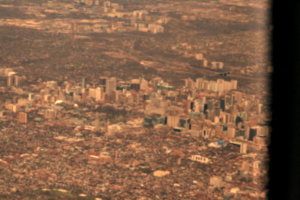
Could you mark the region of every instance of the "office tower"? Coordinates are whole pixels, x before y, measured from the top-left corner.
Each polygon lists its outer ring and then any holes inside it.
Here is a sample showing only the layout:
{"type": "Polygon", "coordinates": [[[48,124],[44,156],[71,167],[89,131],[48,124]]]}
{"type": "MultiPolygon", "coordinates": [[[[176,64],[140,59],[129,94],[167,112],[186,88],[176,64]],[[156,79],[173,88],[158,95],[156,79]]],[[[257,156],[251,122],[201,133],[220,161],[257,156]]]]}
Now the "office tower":
{"type": "Polygon", "coordinates": [[[61,90],[59,90],[58,93],[58,99],[61,100],[65,100],[66,98],[65,92],[61,90]]]}
{"type": "Polygon", "coordinates": [[[226,123],[230,123],[231,114],[227,113],[224,113],[224,122],[226,123]]]}
{"type": "Polygon", "coordinates": [[[179,117],[177,116],[169,116],[171,115],[167,116],[167,124],[169,127],[173,127],[173,128],[178,126],[179,121],[179,117]]]}
{"type": "Polygon", "coordinates": [[[232,138],[234,138],[236,134],[236,129],[233,127],[229,127],[227,131],[228,136],[232,138]]]}
{"type": "Polygon", "coordinates": [[[204,104],[203,113],[206,114],[207,114],[208,107],[207,104],[204,104]]]}
{"type": "Polygon", "coordinates": [[[223,69],[224,65],[224,63],[223,62],[219,62],[218,65],[218,69],[223,69]]]}
{"type": "Polygon", "coordinates": [[[203,67],[207,67],[208,65],[208,60],[207,59],[203,59],[203,67]]]}
{"type": "Polygon", "coordinates": [[[188,128],[190,123],[190,119],[188,118],[183,118],[179,119],[179,127],[186,128],[188,128]]]}
{"type": "Polygon", "coordinates": [[[96,89],[94,88],[89,88],[89,96],[93,98],[96,98],[96,89]]]}
{"type": "Polygon", "coordinates": [[[114,90],[115,92],[116,88],[116,84],[117,82],[115,77],[110,77],[112,78],[107,79],[106,86],[106,93],[107,95],[111,95],[114,90]]]}
{"type": "Polygon", "coordinates": [[[224,90],[225,92],[231,90],[231,82],[227,81],[224,81],[224,90]]]}
{"type": "Polygon", "coordinates": [[[220,109],[223,111],[225,111],[225,99],[220,99],[220,109]]]}
{"type": "Polygon", "coordinates": [[[235,94],[232,94],[231,97],[230,105],[234,105],[236,100],[236,98],[235,94]]]}
{"type": "Polygon", "coordinates": [[[238,81],[236,80],[231,80],[231,90],[236,90],[238,85],[238,81]]]}
{"type": "Polygon", "coordinates": [[[240,146],[240,153],[243,154],[247,154],[247,143],[242,143],[240,146]]]}
{"type": "Polygon", "coordinates": [[[250,130],[248,140],[253,141],[254,138],[257,134],[257,129],[250,128],[250,130]]]}
{"type": "Polygon", "coordinates": [[[157,85],[161,83],[162,83],[162,79],[158,77],[157,77],[153,79],[152,78],[152,82],[154,86],[154,89],[157,89],[157,85]]]}
{"type": "Polygon", "coordinates": [[[185,87],[189,89],[190,89],[194,88],[194,81],[190,78],[186,79],[185,80],[185,87]]]}
{"type": "Polygon", "coordinates": [[[269,135],[270,131],[270,127],[268,126],[263,126],[262,129],[262,135],[266,136],[267,138],[269,135]]]}
{"type": "Polygon", "coordinates": [[[217,83],[214,81],[209,81],[208,91],[209,90],[215,92],[217,92],[217,83]]]}
{"type": "Polygon", "coordinates": [[[20,110],[20,106],[18,105],[13,105],[12,107],[12,111],[15,113],[19,111],[20,110]]]}
{"type": "Polygon", "coordinates": [[[47,94],[45,95],[44,96],[44,101],[48,102],[50,98],[51,95],[47,94]]]}
{"type": "Polygon", "coordinates": [[[258,104],[258,113],[259,115],[262,111],[262,108],[263,104],[258,104]]]}
{"type": "Polygon", "coordinates": [[[209,90],[209,81],[205,80],[206,81],[203,81],[202,85],[202,89],[205,93],[206,92],[209,90]]]}
{"type": "Polygon", "coordinates": [[[13,85],[13,76],[8,76],[7,81],[7,86],[9,87],[13,85]]]}
{"type": "Polygon", "coordinates": [[[218,91],[221,93],[223,93],[225,87],[223,86],[225,86],[225,82],[224,79],[217,79],[217,83],[218,91]]]}
{"type": "Polygon", "coordinates": [[[28,99],[29,101],[33,101],[34,99],[34,93],[29,93],[28,95],[28,99]]]}
{"type": "Polygon", "coordinates": [[[137,93],[140,89],[140,83],[131,83],[131,89],[137,91],[137,93]]]}
{"type": "Polygon", "coordinates": [[[17,86],[19,85],[19,76],[15,76],[14,79],[14,85],[17,86]]]}
{"type": "Polygon", "coordinates": [[[206,119],[209,120],[211,119],[211,110],[208,110],[207,108],[206,112],[205,116],[206,114],[206,119]]]}
{"type": "Polygon", "coordinates": [[[140,78],[141,89],[145,90],[148,89],[148,81],[142,78],[141,80],[140,78]]]}
{"type": "Polygon", "coordinates": [[[99,119],[99,115],[97,112],[96,116],[95,125],[95,131],[99,131],[100,129],[100,123],[99,119]]]}
{"type": "Polygon", "coordinates": [[[235,93],[236,101],[238,104],[242,102],[242,98],[243,94],[241,92],[237,92],[235,93]]]}
{"type": "Polygon", "coordinates": [[[27,123],[27,113],[23,112],[19,112],[18,117],[18,122],[21,123],[27,123]]]}
{"type": "Polygon", "coordinates": [[[221,110],[220,108],[214,108],[214,115],[219,117],[220,116],[221,110]]]}
{"type": "Polygon", "coordinates": [[[83,78],[82,81],[82,87],[80,88],[86,88],[86,78],[83,78]]]}
{"type": "Polygon", "coordinates": [[[202,82],[203,82],[203,78],[200,78],[196,79],[195,87],[199,90],[201,90],[202,82]]]}
{"type": "Polygon", "coordinates": [[[88,96],[88,93],[84,90],[82,90],[81,96],[81,100],[82,102],[85,101],[88,96]]]}
{"type": "Polygon", "coordinates": [[[214,116],[214,118],[213,122],[215,123],[219,123],[220,121],[220,117],[218,116],[214,116]]]}
{"type": "Polygon", "coordinates": [[[203,104],[202,104],[201,100],[198,99],[194,101],[194,110],[200,112],[202,112],[203,108],[203,104]]]}
{"type": "Polygon", "coordinates": [[[108,78],[106,77],[100,77],[99,79],[99,83],[101,86],[105,86],[108,78]]]}
{"type": "Polygon", "coordinates": [[[213,100],[208,100],[207,105],[208,105],[208,109],[211,110],[215,109],[214,108],[213,100]]]}
{"type": "Polygon", "coordinates": [[[97,87],[95,90],[95,97],[96,101],[98,101],[102,100],[102,91],[100,87],[97,87]]]}

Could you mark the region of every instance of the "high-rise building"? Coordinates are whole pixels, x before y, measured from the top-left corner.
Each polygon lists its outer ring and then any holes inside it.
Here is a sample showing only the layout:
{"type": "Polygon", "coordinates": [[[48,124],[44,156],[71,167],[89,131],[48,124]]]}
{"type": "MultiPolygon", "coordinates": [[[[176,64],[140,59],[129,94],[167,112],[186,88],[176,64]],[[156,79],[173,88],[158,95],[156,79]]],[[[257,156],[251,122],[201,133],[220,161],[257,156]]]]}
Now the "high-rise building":
{"type": "Polygon", "coordinates": [[[206,93],[209,89],[209,81],[205,80],[204,82],[203,80],[202,87],[202,91],[203,89],[206,93]]]}
{"type": "Polygon", "coordinates": [[[100,87],[98,87],[94,90],[96,90],[95,93],[95,97],[96,101],[99,101],[103,99],[102,96],[102,91],[100,87]]]}
{"type": "Polygon", "coordinates": [[[34,97],[34,93],[29,93],[28,95],[28,99],[29,101],[33,101],[34,97]]]}
{"type": "Polygon", "coordinates": [[[253,141],[255,136],[257,135],[257,129],[250,128],[248,140],[253,141]]]}
{"type": "Polygon", "coordinates": [[[189,89],[192,89],[194,86],[194,81],[190,78],[186,79],[185,80],[185,87],[189,89]]]}
{"type": "Polygon", "coordinates": [[[208,60],[204,59],[203,60],[203,67],[207,67],[208,65],[208,60]]]}
{"type": "Polygon", "coordinates": [[[263,104],[258,104],[258,113],[260,114],[262,112],[262,108],[263,104]]]}
{"type": "Polygon", "coordinates": [[[94,88],[89,88],[89,96],[93,98],[96,98],[96,89],[94,88]]]}
{"type": "Polygon", "coordinates": [[[208,100],[207,105],[208,105],[208,109],[211,110],[215,109],[214,108],[214,105],[213,100],[208,100]]]}
{"type": "Polygon", "coordinates": [[[231,80],[231,90],[236,90],[238,85],[238,81],[236,80],[231,80]]]}
{"type": "Polygon", "coordinates": [[[131,89],[137,91],[141,90],[140,89],[140,83],[131,83],[131,89]]]}
{"type": "Polygon", "coordinates": [[[83,78],[82,81],[82,87],[80,88],[86,88],[86,78],[83,78]]]}
{"type": "Polygon", "coordinates": [[[227,131],[228,136],[232,138],[234,138],[236,134],[236,129],[232,127],[229,127],[227,131]]]}
{"type": "Polygon", "coordinates": [[[235,94],[232,94],[231,97],[230,105],[234,105],[236,100],[236,98],[235,94]]]}
{"type": "Polygon", "coordinates": [[[14,85],[17,86],[19,85],[19,78],[20,80],[19,76],[15,76],[14,79],[14,85]]]}
{"type": "Polygon", "coordinates": [[[106,86],[106,83],[108,78],[106,77],[100,77],[99,80],[99,84],[102,86],[106,86]]]}
{"type": "Polygon", "coordinates": [[[12,111],[15,113],[19,111],[20,110],[20,106],[18,105],[13,105],[12,107],[12,111]]]}
{"type": "Polygon", "coordinates": [[[237,92],[235,93],[236,101],[238,104],[242,102],[242,98],[243,94],[241,92],[237,92]]]}
{"type": "Polygon", "coordinates": [[[106,93],[107,95],[111,95],[113,91],[117,90],[116,89],[117,83],[117,81],[115,77],[110,77],[112,78],[107,79],[106,86],[106,93]]]}
{"type": "Polygon", "coordinates": [[[149,89],[148,88],[148,81],[144,80],[146,79],[141,79],[140,84],[140,89],[145,90],[149,89]]]}
{"type": "Polygon", "coordinates": [[[7,86],[9,87],[13,85],[13,76],[8,76],[7,81],[7,86]]]}
{"type": "Polygon", "coordinates": [[[153,79],[152,78],[152,82],[154,86],[154,89],[157,89],[157,85],[161,83],[162,83],[162,79],[158,77],[157,77],[153,79]]]}
{"type": "Polygon", "coordinates": [[[18,117],[18,122],[21,123],[27,123],[27,113],[23,112],[19,112],[18,117]]]}
{"type": "Polygon", "coordinates": [[[95,125],[95,131],[99,131],[100,129],[100,123],[99,119],[99,115],[97,112],[96,116],[95,125]]]}
{"type": "Polygon", "coordinates": [[[200,78],[196,79],[195,87],[199,90],[201,90],[202,82],[203,82],[203,78],[200,78]]]}
{"type": "Polygon", "coordinates": [[[173,128],[178,126],[179,121],[179,117],[177,116],[169,116],[171,115],[167,116],[167,124],[169,127],[173,127],[173,128]]]}
{"type": "Polygon", "coordinates": [[[220,108],[215,108],[214,111],[214,115],[216,116],[220,116],[221,110],[220,108]]]}

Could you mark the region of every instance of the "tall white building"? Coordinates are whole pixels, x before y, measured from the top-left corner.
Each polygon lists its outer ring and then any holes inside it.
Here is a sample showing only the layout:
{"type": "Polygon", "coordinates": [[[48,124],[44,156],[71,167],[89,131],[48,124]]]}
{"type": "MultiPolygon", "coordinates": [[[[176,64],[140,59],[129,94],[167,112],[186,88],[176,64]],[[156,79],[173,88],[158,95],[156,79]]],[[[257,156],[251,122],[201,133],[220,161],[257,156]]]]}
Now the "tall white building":
{"type": "Polygon", "coordinates": [[[242,143],[240,147],[240,153],[242,154],[246,154],[247,152],[247,143],[242,143]]]}
{"type": "Polygon", "coordinates": [[[237,89],[238,81],[236,80],[231,80],[231,89],[233,90],[237,89]]]}
{"type": "Polygon", "coordinates": [[[144,90],[148,89],[148,81],[144,79],[141,79],[140,84],[140,89],[144,90]]]}
{"type": "Polygon", "coordinates": [[[89,88],[89,96],[93,98],[96,98],[96,89],[94,88],[89,88]]]}
{"type": "Polygon", "coordinates": [[[103,99],[102,96],[102,91],[100,87],[97,87],[95,90],[95,97],[96,101],[99,101],[103,99]]]}
{"type": "Polygon", "coordinates": [[[195,87],[200,90],[202,89],[201,86],[202,86],[203,78],[200,78],[196,79],[195,87]]]}
{"type": "Polygon", "coordinates": [[[227,81],[225,81],[224,84],[224,91],[227,91],[231,90],[231,82],[227,81]]]}
{"type": "Polygon", "coordinates": [[[227,133],[229,137],[234,138],[236,133],[236,129],[232,127],[230,127],[229,129],[228,127],[227,133]]]}
{"type": "Polygon", "coordinates": [[[29,101],[33,101],[34,99],[34,93],[29,93],[28,95],[28,99],[29,101]]]}

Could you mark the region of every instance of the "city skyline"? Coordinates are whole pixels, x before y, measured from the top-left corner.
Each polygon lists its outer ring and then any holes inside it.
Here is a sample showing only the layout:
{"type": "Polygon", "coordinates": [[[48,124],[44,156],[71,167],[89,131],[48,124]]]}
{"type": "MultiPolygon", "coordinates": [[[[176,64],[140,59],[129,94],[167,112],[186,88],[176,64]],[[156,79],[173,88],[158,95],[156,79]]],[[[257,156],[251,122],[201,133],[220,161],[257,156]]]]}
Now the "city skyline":
{"type": "Polygon", "coordinates": [[[270,27],[268,16],[270,6],[268,1],[256,0],[243,1],[223,0],[183,1],[151,0],[147,1],[125,0],[105,1],[99,0],[49,1],[26,0],[9,2],[0,0],[0,43],[0,124],[1,128],[0,181],[6,184],[0,185],[0,198],[31,199],[45,198],[64,199],[201,199],[232,199],[236,200],[267,199],[268,168],[271,127],[269,78],[273,69],[269,59],[270,49],[269,41],[270,27]]]}

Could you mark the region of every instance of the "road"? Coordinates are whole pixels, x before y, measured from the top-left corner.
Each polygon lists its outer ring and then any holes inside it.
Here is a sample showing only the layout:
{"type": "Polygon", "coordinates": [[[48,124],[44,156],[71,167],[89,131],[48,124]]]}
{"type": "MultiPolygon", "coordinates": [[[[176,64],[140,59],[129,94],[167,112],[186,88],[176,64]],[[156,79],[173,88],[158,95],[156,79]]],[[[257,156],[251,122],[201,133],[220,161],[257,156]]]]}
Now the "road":
{"type": "MultiPolygon", "coordinates": [[[[225,77],[228,77],[240,79],[244,79],[245,81],[245,79],[253,81],[265,81],[269,80],[266,78],[256,77],[252,77],[246,76],[235,74],[230,74],[225,77]]],[[[225,72],[219,72],[208,69],[199,68],[197,69],[196,70],[201,73],[202,72],[210,73],[216,75],[223,73],[225,72]]],[[[193,67],[191,67],[188,69],[195,70],[195,68],[193,67]]]]}

